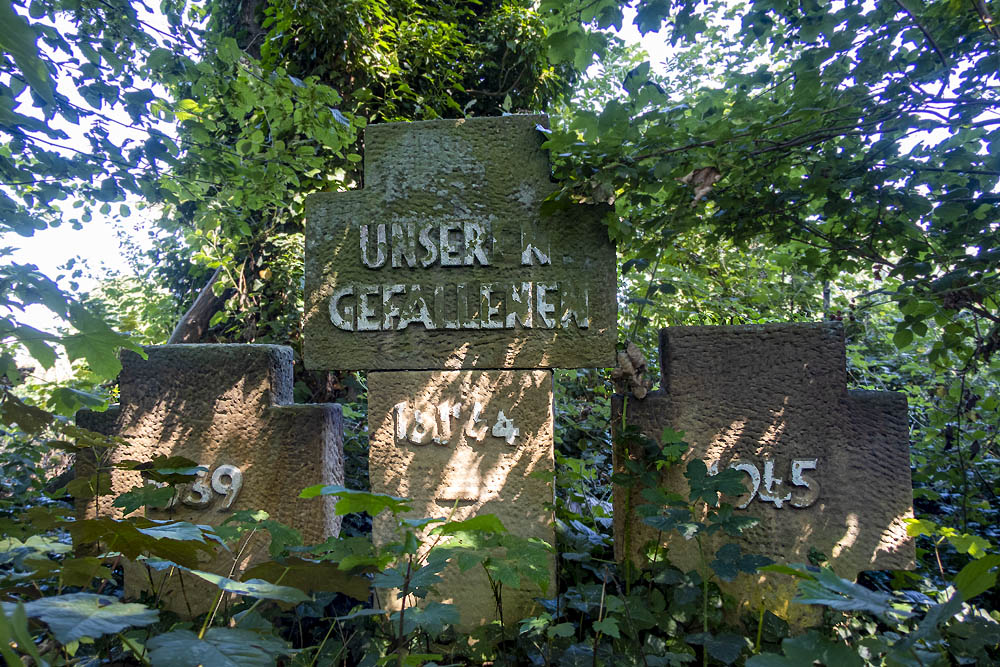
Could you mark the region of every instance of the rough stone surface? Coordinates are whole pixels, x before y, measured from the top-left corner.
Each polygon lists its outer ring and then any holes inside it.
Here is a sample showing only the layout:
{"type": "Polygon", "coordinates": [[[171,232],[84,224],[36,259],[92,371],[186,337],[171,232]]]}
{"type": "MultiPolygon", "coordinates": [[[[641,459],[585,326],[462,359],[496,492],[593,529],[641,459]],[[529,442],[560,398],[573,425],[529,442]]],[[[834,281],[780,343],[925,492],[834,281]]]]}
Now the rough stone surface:
{"type": "Polygon", "coordinates": [[[365,130],[365,188],[359,191],[313,194],[306,201],[304,360],[308,369],[409,369],[609,367],[614,365],[617,305],[615,252],[601,219],[607,208],[581,205],[543,217],[540,204],[554,189],[539,124],[548,125],[546,116],[511,116],[374,125],[365,130]]]}
{"type": "MultiPolygon", "coordinates": [[[[765,555],[783,563],[806,563],[811,546],[828,556],[836,573],[851,579],[864,570],[912,568],[915,547],[906,534],[904,519],[913,515],[906,399],[901,393],[847,391],[843,331],[838,323],[713,327],[674,327],[660,330],[661,389],[640,400],[629,398],[625,412],[628,423],[638,425],[643,433],[659,441],[665,426],[683,432],[691,448],[683,462],[663,473],[663,487],[685,494],[689,491],[683,473],[688,461],[695,457],[720,467],[750,463],[764,476],[764,460],[774,461],[773,476],[784,481],[773,486],[771,496],[793,495],[779,507],[756,496],[742,513],[759,518],[761,523],[747,532],[740,546],[747,552],[765,555]],[[803,484],[818,484],[818,495],[803,486],[793,486],[790,467],[795,460],[815,460],[815,470],[803,469],[803,484]]],[[[616,557],[641,560],[642,545],[656,538],[656,531],[642,523],[630,509],[644,502],[638,489],[628,490],[615,488],[615,529],[616,557]]],[[[787,616],[797,612],[786,605],[794,587],[789,577],[779,575],[763,578],[746,576],[731,587],[746,605],[765,604],[787,616]]],[[[668,557],[683,570],[692,569],[698,561],[696,544],[678,537],[668,540],[668,557]]],[[[613,403],[613,428],[620,429],[624,398],[617,396],[613,403]]],[[[622,472],[624,456],[639,457],[616,444],[615,469],[622,472]]],[[[738,507],[749,496],[725,499],[738,507]]],[[[748,494],[752,483],[747,471],[748,494]]]]}
{"type": "MultiPolygon", "coordinates": [[[[368,375],[370,442],[369,468],[372,491],[410,498],[413,510],[404,516],[410,518],[436,517],[464,520],[480,514],[495,514],[513,535],[539,538],[555,546],[552,475],[554,468],[552,374],[548,371],[508,371],[373,372],[368,375]],[[504,428],[503,417],[509,418],[518,434],[504,428]]],[[[436,600],[455,603],[461,615],[461,627],[469,629],[494,620],[497,613],[487,579],[479,568],[462,573],[445,569],[436,600]]],[[[519,619],[538,611],[532,598],[543,595],[536,587],[519,591],[504,589],[504,620],[519,619]]],[[[399,539],[394,520],[386,513],[374,520],[373,539],[379,546],[399,539]]],[[[553,557],[549,595],[553,592],[555,573],[553,557]]],[[[383,602],[388,606],[399,603],[393,598],[383,602]]]]}
{"type": "MultiPolygon", "coordinates": [[[[146,348],[147,360],[134,353],[123,354],[119,405],[104,413],[80,412],[77,424],[106,434],[122,436],[129,444],[114,451],[112,462],[127,460],[149,461],[158,456],[183,456],[209,468],[204,482],[209,502],[201,508],[181,501],[167,511],[146,511],[148,518],[186,521],[198,524],[218,525],[234,511],[265,509],[272,518],[301,530],[305,543],[316,543],[339,533],[340,518],[333,513],[334,499],[298,499],[300,491],[311,484],[343,484],[342,418],[339,404],[292,405],[292,349],[270,345],[170,345],[146,348]],[[242,473],[242,485],[230,508],[225,508],[228,497],[211,489],[213,472],[225,465],[234,466],[242,473]]],[[[212,602],[216,589],[194,577],[185,578],[183,595],[174,576],[165,589],[168,607],[183,614],[204,612],[212,602]]],[[[242,550],[239,562],[225,552],[201,568],[236,578],[243,569],[267,557],[268,535],[262,530],[242,550]]],[[[138,471],[111,470],[111,495],[77,505],[80,516],[121,516],[121,510],[110,505],[115,496],[143,483],[138,471]]],[[[149,585],[145,568],[131,563],[126,570],[126,594],[132,598],[149,585]]],[[[178,497],[198,501],[202,494],[183,487],[178,497]]],[[[78,467],[78,475],[90,474],[93,466],[84,461],[78,467]]],[[[232,475],[219,475],[219,487],[232,484],[232,475]]]]}

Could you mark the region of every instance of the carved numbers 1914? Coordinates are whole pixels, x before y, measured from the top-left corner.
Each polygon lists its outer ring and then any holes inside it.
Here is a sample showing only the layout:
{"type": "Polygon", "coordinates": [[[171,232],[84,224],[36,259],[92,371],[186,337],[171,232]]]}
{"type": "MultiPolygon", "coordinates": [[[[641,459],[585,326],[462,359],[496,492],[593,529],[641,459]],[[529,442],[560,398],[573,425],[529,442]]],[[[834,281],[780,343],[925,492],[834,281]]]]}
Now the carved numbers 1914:
{"type": "Polygon", "coordinates": [[[405,401],[394,404],[395,438],[397,443],[407,442],[417,445],[425,445],[431,443],[444,446],[449,444],[454,434],[463,432],[469,440],[482,441],[488,434],[502,439],[509,445],[514,446],[520,431],[512,419],[505,414],[503,409],[496,410],[496,414],[488,414],[482,403],[478,402],[464,403],[446,401],[420,409],[405,401]]]}
{"type": "MultiPolygon", "coordinates": [[[[818,499],[820,487],[818,481],[804,473],[817,468],[818,458],[792,459],[790,465],[790,485],[797,488],[784,491],[785,480],[775,477],[775,460],[766,457],[763,461],[763,473],[755,463],[743,460],[730,461],[729,468],[745,472],[750,478],[750,486],[747,496],[737,508],[746,509],[753,500],[772,503],[779,509],[787,505],[793,508],[805,508],[811,506],[818,499]]],[[[717,461],[709,470],[710,474],[716,474],[718,470],[717,461]]]]}

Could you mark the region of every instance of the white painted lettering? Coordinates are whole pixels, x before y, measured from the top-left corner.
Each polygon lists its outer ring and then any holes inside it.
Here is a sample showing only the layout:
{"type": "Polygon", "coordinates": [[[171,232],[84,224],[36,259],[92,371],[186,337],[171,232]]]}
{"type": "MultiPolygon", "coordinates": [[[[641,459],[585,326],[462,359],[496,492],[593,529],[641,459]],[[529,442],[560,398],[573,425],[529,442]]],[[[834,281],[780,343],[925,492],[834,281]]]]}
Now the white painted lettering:
{"type": "Polygon", "coordinates": [[[397,294],[401,294],[405,293],[405,286],[401,284],[395,284],[393,285],[383,285],[382,290],[382,309],[383,315],[382,326],[382,330],[389,331],[393,329],[395,325],[394,319],[400,316],[400,308],[393,303],[392,297],[397,294]]]}
{"type": "Polygon", "coordinates": [[[481,286],[481,303],[480,308],[482,329],[502,329],[504,325],[503,319],[497,319],[496,316],[500,315],[503,307],[503,292],[495,285],[484,282],[481,286]],[[500,296],[500,301],[494,304],[493,297],[494,293],[500,296]]]}
{"type": "Polygon", "coordinates": [[[330,300],[330,315],[332,323],[338,328],[343,330],[350,331],[354,331],[354,305],[345,305],[341,311],[340,301],[347,297],[354,297],[354,289],[353,285],[346,285],[335,290],[330,300]]]}
{"type": "Polygon", "coordinates": [[[443,266],[460,266],[463,262],[464,249],[463,226],[459,223],[453,223],[451,224],[441,224],[439,229],[440,249],[440,264],[443,266]]]}
{"type": "Polygon", "coordinates": [[[555,312],[555,305],[547,300],[552,292],[558,292],[559,284],[553,284],[535,283],[536,303],[536,311],[541,322],[543,328],[555,328],[556,324],[556,320],[549,316],[555,312]]]}
{"type": "Polygon", "coordinates": [[[425,249],[426,253],[420,260],[420,265],[425,268],[434,264],[438,259],[438,245],[432,237],[432,233],[436,231],[433,225],[426,225],[421,227],[419,234],[419,241],[421,246],[425,249]]]}
{"type": "Polygon", "coordinates": [[[459,328],[464,329],[479,329],[480,325],[478,317],[478,307],[474,312],[470,312],[470,306],[473,307],[480,301],[478,292],[470,299],[470,290],[466,284],[459,284],[456,286],[457,300],[457,308],[459,328]]]}
{"type": "Polygon", "coordinates": [[[521,265],[532,266],[537,259],[538,265],[547,265],[551,264],[550,244],[548,234],[540,231],[537,223],[526,222],[521,224],[521,265]]]}
{"type": "Polygon", "coordinates": [[[562,328],[569,328],[571,320],[575,320],[578,329],[589,329],[589,291],[587,287],[582,285],[574,286],[564,283],[559,286],[560,299],[561,323],[562,328]]]}
{"type": "Polygon", "coordinates": [[[409,268],[413,268],[417,265],[416,256],[416,240],[415,225],[411,223],[402,224],[396,223],[391,224],[391,264],[393,268],[402,268],[404,259],[409,268]]]}
{"type": "Polygon", "coordinates": [[[367,267],[373,269],[381,268],[386,263],[386,228],[385,224],[378,224],[376,229],[375,256],[373,260],[371,256],[370,225],[366,224],[360,226],[360,243],[362,263],[367,267]]]}
{"type": "Polygon", "coordinates": [[[480,265],[487,266],[491,263],[485,245],[488,241],[492,241],[491,227],[489,223],[467,221],[464,224],[464,234],[466,246],[466,253],[464,259],[464,265],[473,265],[477,260],[480,265]]]}
{"type": "Polygon", "coordinates": [[[359,331],[376,331],[380,330],[380,319],[377,315],[375,302],[381,289],[380,285],[359,285],[357,288],[358,304],[357,321],[356,329],[359,331]]]}
{"type": "Polygon", "coordinates": [[[432,330],[436,328],[429,311],[426,301],[421,293],[421,289],[420,285],[410,285],[407,294],[408,299],[404,308],[400,316],[400,320],[397,329],[403,330],[412,323],[419,322],[424,325],[425,329],[432,330]]]}

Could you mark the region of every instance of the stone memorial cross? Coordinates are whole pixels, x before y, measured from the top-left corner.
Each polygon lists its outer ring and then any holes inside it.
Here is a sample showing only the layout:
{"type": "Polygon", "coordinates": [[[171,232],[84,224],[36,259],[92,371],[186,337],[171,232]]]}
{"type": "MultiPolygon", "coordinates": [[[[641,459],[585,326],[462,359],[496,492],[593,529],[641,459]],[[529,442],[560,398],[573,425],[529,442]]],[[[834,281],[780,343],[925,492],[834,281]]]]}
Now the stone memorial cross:
{"type": "MultiPolygon", "coordinates": [[[[192,484],[181,485],[170,508],[146,511],[147,517],[217,525],[238,509],[266,510],[272,518],[299,530],[308,545],[338,534],[341,520],[333,511],[333,498],[303,500],[297,496],[309,484],[343,484],[342,418],[339,404],[292,405],[292,349],[274,345],[167,345],[146,348],[147,360],[132,352],[123,353],[119,404],[102,413],[79,412],[78,425],[110,435],[121,436],[128,444],[114,450],[112,463],[126,460],[149,461],[157,457],[183,456],[206,468],[192,484]]],[[[168,607],[184,614],[205,612],[217,589],[190,576],[185,581],[183,595],[172,580],[164,597],[168,607]]],[[[116,496],[144,483],[138,471],[111,469],[111,495],[79,502],[78,511],[83,517],[122,515],[111,503],[116,496]]],[[[267,531],[259,531],[243,549],[241,559],[234,567],[233,555],[223,551],[215,562],[205,563],[201,569],[236,578],[246,567],[268,557],[267,531]]],[[[126,569],[126,595],[134,597],[149,584],[145,569],[133,564],[126,569]]],[[[78,466],[78,475],[90,474],[85,465],[78,466]]]]}
{"type": "MultiPolygon", "coordinates": [[[[460,521],[481,514],[495,514],[510,533],[527,538],[538,538],[553,546],[555,538],[552,511],[545,506],[554,500],[552,481],[554,471],[552,375],[548,370],[523,371],[468,371],[384,372],[369,374],[370,474],[372,491],[410,499],[411,517],[437,517],[460,521]]],[[[496,619],[496,606],[486,577],[480,567],[468,572],[446,571],[444,581],[436,586],[439,600],[456,604],[463,628],[470,630],[496,619]]],[[[543,595],[540,589],[526,585],[520,590],[503,591],[504,619],[517,620],[533,607],[532,598],[543,595]]],[[[373,538],[380,545],[398,539],[392,518],[384,514],[374,520],[373,538]]],[[[549,563],[549,595],[554,595],[555,577],[554,562],[549,563]]],[[[386,605],[399,604],[393,598],[386,605]]]]}
{"type": "Polygon", "coordinates": [[[307,199],[304,336],[304,357],[307,368],[380,370],[409,369],[604,367],[613,365],[617,330],[615,251],[600,220],[606,208],[579,206],[542,216],[541,203],[556,189],[537,126],[548,124],[545,116],[508,116],[504,117],[373,125],[365,130],[364,189],[347,192],[315,194],[307,199]]]}
{"type": "MultiPolygon", "coordinates": [[[[740,544],[745,552],[764,555],[783,563],[808,563],[811,548],[823,553],[840,576],[853,578],[862,570],[911,568],[915,549],[906,532],[905,519],[913,516],[906,398],[897,392],[847,391],[844,334],[838,323],[666,328],[660,333],[661,389],[642,400],[617,396],[613,404],[613,426],[620,431],[622,416],[658,441],[665,428],[683,432],[690,448],[683,462],[664,471],[661,487],[687,495],[685,464],[693,458],[703,459],[710,470],[729,466],[744,472],[747,494],[728,499],[741,513],[761,519],[759,524],[745,533],[740,544]]],[[[617,558],[643,562],[643,545],[656,538],[657,530],[642,523],[634,509],[643,503],[640,488],[615,489],[614,527],[617,558]]],[[[795,582],[745,575],[736,586],[743,603],[786,606],[795,582]]],[[[698,561],[696,543],[672,536],[667,539],[667,557],[684,570],[693,569],[698,561]]],[[[642,458],[640,453],[615,445],[616,472],[623,472],[625,457],[642,458]]],[[[715,554],[718,543],[709,545],[707,552],[715,554]]]]}
{"type": "MultiPolygon", "coordinates": [[[[543,144],[544,115],[372,125],[365,130],[364,188],[353,192],[314,194],[307,199],[304,359],[310,369],[368,369],[371,490],[411,498],[413,510],[403,518],[441,517],[462,520],[484,513],[495,514],[513,535],[554,543],[552,367],[613,366],[617,328],[615,252],[601,219],[607,208],[578,206],[543,216],[541,203],[556,190],[543,144]]],[[[436,599],[456,604],[465,631],[497,618],[494,597],[483,573],[445,571],[436,599]]],[[[503,593],[503,620],[516,620],[537,611],[531,599],[542,592],[531,588],[503,593]]],[[[385,514],[374,521],[373,540],[381,546],[400,538],[391,519],[385,514]]],[[[395,609],[399,602],[391,595],[385,606],[395,609]]],[[[554,558],[548,566],[554,581],[554,558]]]]}

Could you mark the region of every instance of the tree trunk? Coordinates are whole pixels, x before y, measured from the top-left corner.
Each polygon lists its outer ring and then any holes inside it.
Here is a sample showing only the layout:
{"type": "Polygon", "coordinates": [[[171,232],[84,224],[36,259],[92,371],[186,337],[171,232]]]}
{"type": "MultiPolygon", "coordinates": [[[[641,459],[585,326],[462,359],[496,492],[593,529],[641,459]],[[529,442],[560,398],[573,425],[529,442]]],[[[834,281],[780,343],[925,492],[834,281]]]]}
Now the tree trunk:
{"type": "Polygon", "coordinates": [[[213,286],[221,276],[221,266],[214,271],[208,282],[203,288],[188,311],[184,314],[168,339],[167,344],[190,344],[202,342],[209,327],[209,323],[214,313],[221,307],[225,300],[225,296],[216,296],[213,290],[213,286]]]}

